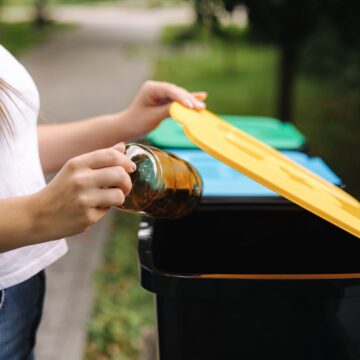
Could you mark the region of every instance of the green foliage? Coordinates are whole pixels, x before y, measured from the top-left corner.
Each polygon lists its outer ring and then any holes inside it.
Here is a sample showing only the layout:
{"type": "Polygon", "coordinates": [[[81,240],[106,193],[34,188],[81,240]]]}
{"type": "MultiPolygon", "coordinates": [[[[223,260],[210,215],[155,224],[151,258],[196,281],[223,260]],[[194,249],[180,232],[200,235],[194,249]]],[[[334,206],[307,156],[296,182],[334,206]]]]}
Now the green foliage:
{"type": "Polygon", "coordinates": [[[341,36],[329,23],[324,22],[310,39],[303,52],[301,64],[303,71],[314,77],[323,79],[330,78],[340,87],[345,88],[349,87],[360,91],[360,48],[357,48],[354,43],[349,44],[342,40],[341,36]]]}
{"type": "Polygon", "coordinates": [[[271,42],[282,46],[285,44],[291,44],[294,46],[298,46],[303,43],[306,39],[313,31],[324,12],[326,1],[322,0],[305,0],[301,1],[285,0],[243,0],[249,10],[249,19],[253,33],[263,40],[271,42]]]}
{"type": "MultiPolygon", "coordinates": [[[[336,56],[325,60],[323,64],[314,57],[312,62],[308,62],[307,67],[314,69],[323,65],[327,66],[335,63],[344,70],[339,77],[343,80],[357,84],[358,80],[354,81],[351,77],[359,77],[359,68],[356,64],[359,60],[360,38],[360,31],[358,17],[360,9],[360,2],[353,0],[346,2],[335,0],[305,0],[301,1],[283,0],[193,0],[194,8],[197,15],[197,24],[210,30],[213,35],[225,39],[229,38],[221,29],[219,18],[226,11],[231,13],[237,5],[245,5],[248,10],[251,34],[253,38],[264,43],[275,44],[280,52],[278,82],[278,116],[282,119],[291,120],[293,112],[293,99],[294,81],[298,73],[298,66],[304,47],[309,39],[311,44],[308,48],[317,49],[312,38],[322,24],[326,22],[338,40],[333,47],[339,50],[327,53],[336,56]],[[350,55],[351,59],[340,54],[341,50],[346,50],[353,48],[354,56],[350,55]]],[[[325,49],[320,45],[320,52],[325,49]]],[[[350,54],[349,50],[345,54],[350,54]]]]}
{"type": "Polygon", "coordinates": [[[258,39],[280,45],[295,43],[295,46],[302,44],[316,29],[319,24],[326,20],[342,38],[346,43],[360,45],[360,34],[359,29],[358,14],[360,10],[360,3],[355,0],[344,2],[337,0],[305,0],[301,1],[285,0],[192,0],[197,17],[198,23],[204,26],[209,26],[216,30],[216,25],[218,21],[213,22],[211,18],[219,19],[224,12],[232,12],[239,5],[245,5],[248,11],[252,32],[258,39]]]}
{"type": "Polygon", "coordinates": [[[137,254],[137,230],[139,219],[135,216],[123,214],[117,214],[113,234],[106,250],[104,263],[101,269],[97,274],[96,281],[97,296],[96,296],[94,312],[88,328],[88,345],[85,359],[89,360],[105,358],[109,360],[132,360],[137,359],[139,347],[140,330],[144,325],[153,324],[154,320],[153,303],[152,296],[139,286],[139,280],[137,254]]]}
{"type": "Polygon", "coordinates": [[[167,26],[162,32],[161,41],[168,45],[183,45],[187,43],[195,43],[214,44],[227,45],[231,42],[238,43],[245,43],[251,40],[248,28],[244,29],[238,27],[234,25],[226,25],[220,24],[218,34],[215,38],[212,33],[208,28],[200,26],[196,23],[191,26],[187,25],[167,26]]]}

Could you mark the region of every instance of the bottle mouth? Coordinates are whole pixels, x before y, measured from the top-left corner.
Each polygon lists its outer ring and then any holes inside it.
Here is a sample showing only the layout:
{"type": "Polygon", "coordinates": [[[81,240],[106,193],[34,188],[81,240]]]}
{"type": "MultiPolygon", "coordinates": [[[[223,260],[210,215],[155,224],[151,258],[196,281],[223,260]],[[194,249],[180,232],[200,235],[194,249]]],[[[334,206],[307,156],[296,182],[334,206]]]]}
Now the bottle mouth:
{"type": "Polygon", "coordinates": [[[135,207],[137,212],[147,216],[159,218],[179,218],[191,212],[199,204],[202,193],[202,180],[200,175],[197,171],[191,164],[171,153],[149,146],[136,143],[129,143],[126,147],[125,155],[129,158],[137,165],[137,170],[130,175],[133,184],[133,188],[125,201],[125,206],[121,207],[126,211],[126,204],[130,209],[135,207]]]}
{"type": "Polygon", "coordinates": [[[133,186],[131,191],[125,200],[125,206],[120,207],[126,211],[127,206],[131,209],[136,211],[146,216],[146,210],[153,201],[161,186],[161,173],[156,155],[153,151],[146,146],[136,143],[130,143],[126,145],[125,155],[135,163],[137,167],[136,171],[130,174],[131,181],[133,186]],[[142,191],[141,193],[137,192],[139,187],[142,191]]]}

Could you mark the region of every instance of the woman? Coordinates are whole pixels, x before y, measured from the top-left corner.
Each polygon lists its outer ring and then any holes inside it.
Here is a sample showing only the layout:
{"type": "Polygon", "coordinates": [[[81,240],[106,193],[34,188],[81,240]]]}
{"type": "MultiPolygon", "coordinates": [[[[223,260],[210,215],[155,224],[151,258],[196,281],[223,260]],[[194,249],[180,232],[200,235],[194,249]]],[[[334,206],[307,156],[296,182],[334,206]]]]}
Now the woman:
{"type": "Polygon", "coordinates": [[[126,146],[121,142],[142,136],[157,126],[168,114],[169,103],[177,101],[190,108],[201,109],[206,105],[202,102],[206,97],[206,93],[190,93],[184,89],[168,83],[149,81],[144,84],[130,106],[125,110],[118,113],[97,117],[78,122],[54,125],[37,125],[39,98],[36,87],[27,71],[9,52],[0,45],[0,360],[33,359],[36,331],[40,321],[44,294],[44,269],[66,253],[67,247],[64,237],[80,233],[103,217],[111,206],[120,206],[131,189],[130,173],[137,168],[124,154],[126,146]],[[43,172],[59,171],[57,175],[46,187],[43,172]]]}

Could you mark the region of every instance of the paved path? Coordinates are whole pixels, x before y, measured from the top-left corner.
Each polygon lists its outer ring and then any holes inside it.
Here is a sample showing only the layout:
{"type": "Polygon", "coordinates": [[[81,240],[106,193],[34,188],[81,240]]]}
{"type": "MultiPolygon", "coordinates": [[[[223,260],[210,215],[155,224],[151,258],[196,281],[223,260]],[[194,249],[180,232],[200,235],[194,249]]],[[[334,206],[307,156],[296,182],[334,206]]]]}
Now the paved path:
{"type": "MultiPolygon", "coordinates": [[[[125,107],[134,95],[141,84],[150,75],[152,59],[155,51],[160,28],[166,23],[178,21],[181,13],[181,21],[190,21],[189,14],[182,10],[150,11],[129,9],[73,8],[73,12],[65,8],[57,13],[59,18],[78,22],[82,25],[75,29],[59,32],[47,43],[26,54],[22,60],[34,77],[39,87],[42,101],[42,109],[47,122],[69,121],[97,114],[115,111],[125,107]]],[[[47,276],[48,291],[43,322],[39,334],[37,350],[37,360],[78,360],[82,359],[86,336],[86,325],[91,311],[92,301],[92,276],[101,261],[101,254],[107,238],[111,217],[108,217],[85,233],[68,240],[71,249],[68,255],[48,269],[47,276]]]]}

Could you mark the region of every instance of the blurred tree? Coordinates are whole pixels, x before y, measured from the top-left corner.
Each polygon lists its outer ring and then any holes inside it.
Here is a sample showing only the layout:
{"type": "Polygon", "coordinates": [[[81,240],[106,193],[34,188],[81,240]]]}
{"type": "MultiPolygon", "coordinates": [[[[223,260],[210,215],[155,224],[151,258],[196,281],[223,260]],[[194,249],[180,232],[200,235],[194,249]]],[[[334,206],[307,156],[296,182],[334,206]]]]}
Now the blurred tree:
{"type": "Polygon", "coordinates": [[[217,33],[219,28],[219,18],[218,20],[219,11],[223,5],[223,0],[193,0],[194,7],[196,15],[196,24],[200,26],[204,26],[208,28],[213,32],[217,33]]]}
{"type": "Polygon", "coordinates": [[[35,9],[34,23],[37,27],[42,28],[50,22],[50,20],[48,17],[47,10],[48,0],[34,0],[34,11],[35,9]]]}
{"type": "Polygon", "coordinates": [[[199,25],[203,25],[204,21],[204,16],[202,8],[202,0],[193,0],[196,17],[196,23],[199,25]]]}
{"type": "Polygon", "coordinates": [[[222,6],[222,10],[231,13],[237,5],[245,4],[249,11],[250,29],[251,33],[256,39],[276,44],[280,50],[277,115],[282,120],[291,120],[293,94],[295,75],[298,61],[301,48],[309,35],[310,35],[318,20],[321,0],[305,0],[301,1],[285,0],[211,0],[207,1],[203,0],[194,0],[197,24],[209,28],[213,34],[222,37],[227,42],[226,35],[219,27],[219,18],[221,14],[219,3],[221,2],[222,6]]]}
{"type": "Polygon", "coordinates": [[[339,35],[343,43],[347,46],[353,48],[360,49],[360,23],[359,19],[360,7],[360,2],[357,0],[349,0],[345,2],[341,0],[328,0],[328,5],[327,10],[329,21],[339,35]]]}
{"type": "Polygon", "coordinates": [[[291,120],[293,107],[294,87],[295,80],[303,48],[309,39],[317,30],[320,25],[326,21],[331,31],[341,38],[342,43],[351,48],[360,47],[360,33],[358,15],[360,11],[360,2],[356,0],[304,0],[300,1],[288,0],[193,0],[197,18],[197,24],[208,28],[215,35],[227,41],[234,41],[234,39],[227,38],[228,34],[221,29],[219,18],[225,10],[230,13],[239,5],[245,5],[248,9],[250,32],[254,39],[274,44],[279,48],[280,56],[278,69],[278,85],[277,116],[284,121],[291,120]]]}
{"type": "MultiPolygon", "coordinates": [[[[359,68],[353,60],[348,58],[355,58],[347,49],[354,49],[357,54],[360,47],[360,22],[358,16],[360,12],[360,0],[301,0],[297,1],[291,0],[192,0],[196,14],[196,25],[205,28],[212,34],[228,43],[236,41],[234,33],[224,30],[220,23],[220,17],[225,11],[232,13],[238,5],[245,5],[248,10],[250,29],[250,34],[256,39],[274,44],[278,47],[280,53],[278,71],[278,77],[277,116],[284,121],[288,121],[292,119],[294,91],[296,75],[305,45],[319,32],[319,28],[328,27],[319,40],[324,44],[328,44],[330,59],[322,57],[317,58],[316,51],[312,57],[308,50],[305,55],[310,58],[308,64],[313,63],[313,69],[324,67],[324,63],[331,63],[339,67],[347,67],[346,63],[350,64],[347,72],[352,78],[359,68]],[[347,54],[338,55],[344,50],[347,54]],[[326,31],[329,35],[327,39],[326,31]]],[[[183,38],[190,38],[197,32],[193,30],[183,38]]],[[[355,54],[356,60],[360,57],[355,54]]]]}
{"type": "Polygon", "coordinates": [[[307,40],[314,31],[319,21],[325,13],[325,6],[328,0],[305,0],[301,1],[285,0],[243,0],[242,2],[248,7],[249,15],[250,29],[252,33],[256,38],[276,44],[280,48],[278,91],[277,116],[281,119],[285,121],[291,120],[293,105],[294,82],[301,51],[307,40]]]}
{"type": "MultiPolygon", "coordinates": [[[[294,85],[297,72],[303,49],[311,36],[325,23],[329,30],[328,32],[334,34],[333,38],[338,39],[338,43],[333,43],[333,48],[337,48],[338,52],[347,49],[355,50],[357,54],[360,47],[360,23],[358,17],[360,10],[360,2],[356,0],[304,0],[300,1],[286,0],[222,0],[223,9],[231,13],[238,5],[244,5],[248,8],[250,27],[250,32],[256,39],[276,44],[280,50],[278,87],[277,116],[284,121],[291,120],[293,107],[294,85]]],[[[221,8],[218,0],[211,0],[212,6],[209,5],[214,17],[221,15],[221,8]]],[[[213,32],[226,38],[226,33],[222,32],[218,27],[213,27],[213,32]]],[[[320,67],[330,60],[321,58],[317,60],[317,66],[320,67]]],[[[347,56],[338,56],[337,66],[347,66],[341,63],[347,56]]],[[[355,61],[346,61],[352,67],[359,71],[359,64],[354,66],[355,61]]],[[[324,43],[331,43],[333,39],[323,39],[324,43]]],[[[337,63],[334,55],[332,62],[337,63]]],[[[350,57],[354,58],[352,53],[350,57]]]]}

